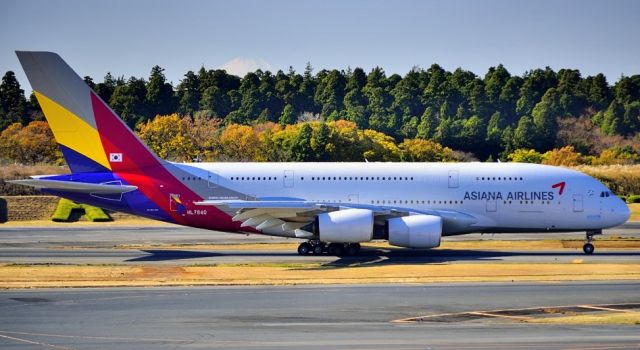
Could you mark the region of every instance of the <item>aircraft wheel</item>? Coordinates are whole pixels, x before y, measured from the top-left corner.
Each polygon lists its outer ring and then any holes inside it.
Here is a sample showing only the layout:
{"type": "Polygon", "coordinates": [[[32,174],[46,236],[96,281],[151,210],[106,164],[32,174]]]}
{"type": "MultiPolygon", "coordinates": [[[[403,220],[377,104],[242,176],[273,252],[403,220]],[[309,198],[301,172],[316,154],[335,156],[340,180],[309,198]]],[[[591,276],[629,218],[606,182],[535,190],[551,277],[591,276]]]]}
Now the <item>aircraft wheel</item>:
{"type": "Polygon", "coordinates": [[[321,255],[323,253],[324,249],[324,248],[323,244],[318,244],[313,247],[313,253],[317,255],[321,255]]]}
{"type": "Polygon", "coordinates": [[[328,251],[330,255],[334,255],[339,256],[344,254],[344,246],[341,244],[335,243],[331,243],[330,245],[329,243],[328,251]]]}
{"type": "Polygon", "coordinates": [[[347,255],[354,256],[358,254],[360,250],[360,244],[357,243],[347,244],[346,251],[347,255]]]}
{"type": "Polygon", "coordinates": [[[593,244],[589,243],[585,243],[583,247],[583,250],[585,254],[589,255],[593,253],[595,248],[593,244]]]}
{"type": "Polygon", "coordinates": [[[299,255],[306,255],[310,253],[312,248],[310,244],[306,242],[300,244],[297,250],[299,255]]]}

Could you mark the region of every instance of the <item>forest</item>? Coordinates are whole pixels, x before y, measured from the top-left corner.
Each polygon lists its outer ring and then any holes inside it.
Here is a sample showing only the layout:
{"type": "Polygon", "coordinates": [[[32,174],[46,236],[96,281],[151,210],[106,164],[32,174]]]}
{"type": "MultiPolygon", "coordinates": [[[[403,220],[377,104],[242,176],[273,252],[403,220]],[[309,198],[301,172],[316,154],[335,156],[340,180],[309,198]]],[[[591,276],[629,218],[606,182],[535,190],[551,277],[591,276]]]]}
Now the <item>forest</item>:
{"type": "MultiPolygon", "coordinates": [[[[640,162],[640,75],[623,76],[611,86],[603,74],[583,77],[577,69],[533,69],[520,76],[511,74],[502,64],[489,68],[483,77],[459,68],[451,73],[435,63],[425,70],[416,66],[403,76],[397,74],[387,75],[382,68],[314,71],[308,63],[303,73],[292,70],[273,72],[257,70],[239,78],[219,69],[188,71],[175,86],[167,80],[161,67],[154,65],[148,77],[115,77],[109,72],[99,83],[87,75],[84,79],[139,136],[162,157],[182,161],[225,161],[242,160],[265,161],[420,161],[510,160],[565,165],[588,164],[630,164],[640,162]]],[[[60,161],[60,156],[34,95],[26,97],[13,72],[7,71],[0,86],[0,151],[5,162],[35,163],[60,161]]]]}

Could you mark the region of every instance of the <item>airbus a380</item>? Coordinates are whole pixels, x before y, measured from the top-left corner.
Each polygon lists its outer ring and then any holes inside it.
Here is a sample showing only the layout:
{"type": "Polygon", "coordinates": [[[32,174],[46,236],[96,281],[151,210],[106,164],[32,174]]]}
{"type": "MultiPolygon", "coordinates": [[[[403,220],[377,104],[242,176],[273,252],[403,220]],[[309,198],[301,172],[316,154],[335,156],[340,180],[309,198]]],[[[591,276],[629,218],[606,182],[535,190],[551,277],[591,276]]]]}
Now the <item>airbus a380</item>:
{"type": "Polygon", "coordinates": [[[298,254],[358,254],[360,243],[381,239],[395,246],[411,248],[434,248],[440,245],[441,237],[477,232],[497,233],[586,231],[584,252],[590,254],[595,250],[591,240],[604,229],[622,224],[631,216],[628,207],[599,181],[578,171],[544,165],[508,163],[176,163],[161,159],[148,149],[111,109],[57,54],[48,52],[16,52],[71,172],[63,175],[38,176],[12,182],[37,188],[46,193],[107,209],[187,226],[234,233],[251,233],[305,239],[298,247],[298,254]]]}

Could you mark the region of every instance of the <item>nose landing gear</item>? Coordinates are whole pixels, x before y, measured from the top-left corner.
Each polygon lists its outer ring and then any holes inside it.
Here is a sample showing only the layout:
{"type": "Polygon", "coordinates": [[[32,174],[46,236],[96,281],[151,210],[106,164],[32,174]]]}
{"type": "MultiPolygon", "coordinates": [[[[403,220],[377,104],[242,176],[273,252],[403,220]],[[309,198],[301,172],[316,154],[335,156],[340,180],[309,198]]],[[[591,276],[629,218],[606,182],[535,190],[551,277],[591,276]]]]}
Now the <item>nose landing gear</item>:
{"type": "Polygon", "coordinates": [[[591,231],[587,231],[586,234],[586,242],[583,246],[583,250],[585,254],[589,255],[593,253],[595,249],[595,248],[593,244],[593,236],[602,234],[602,230],[593,230],[591,231]]]}

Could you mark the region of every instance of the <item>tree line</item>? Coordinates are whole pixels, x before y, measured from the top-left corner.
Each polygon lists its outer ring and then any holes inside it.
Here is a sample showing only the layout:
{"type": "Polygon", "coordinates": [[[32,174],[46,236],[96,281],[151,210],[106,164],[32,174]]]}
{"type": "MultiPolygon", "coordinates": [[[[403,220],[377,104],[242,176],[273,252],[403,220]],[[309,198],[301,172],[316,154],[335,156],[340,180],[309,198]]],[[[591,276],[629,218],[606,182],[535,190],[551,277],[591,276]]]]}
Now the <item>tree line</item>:
{"type": "MultiPolygon", "coordinates": [[[[602,74],[584,77],[576,69],[534,69],[519,76],[510,74],[502,64],[489,69],[483,77],[462,69],[450,72],[435,64],[426,69],[415,67],[403,76],[397,74],[387,75],[379,66],[367,72],[360,68],[341,70],[320,70],[316,74],[309,63],[301,74],[291,69],[274,73],[260,70],[247,73],[242,79],[219,69],[189,71],[175,87],[167,81],[161,67],[154,65],[148,78],[106,76],[98,84],[90,77],[83,78],[131,127],[141,132],[159,115],[175,115],[182,120],[187,116],[193,123],[214,120],[219,133],[230,127],[270,125],[282,128],[302,122],[297,128],[308,135],[305,125],[325,125],[342,120],[350,122],[360,133],[376,132],[389,137],[398,146],[407,140],[425,140],[448,149],[468,153],[481,160],[492,159],[508,160],[509,155],[520,149],[531,150],[542,154],[554,149],[569,146],[582,155],[596,157],[606,151],[637,155],[640,149],[640,75],[621,77],[612,87],[602,74]]],[[[6,72],[0,87],[0,130],[5,130],[14,122],[26,126],[29,122],[43,118],[33,94],[28,100],[12,72],[6,72]]],[[[352,158],[333,158],[330,160],[347,160],[352,158]]]]}
{"type": "MultiPolygon", "coordinates": [[[[244,124],[224,124],[221,119],[209,118],[199,113],[195,118],[175,114],[159,115],[139,126],[138,136],[161,158],[177,161],[240,161],[271,162],[294,161],[298,162],[349,161],[393,161],[416,162],[464,161],[476,160],[472,154],[453,150],[434,141],[416,138],[406,138],[400,143],[389,135],[370,129],[360,130],[354,122],[344,120],[330,121],[310,121],[284,125],[271,122],[244,124]]],[[[52,133],[45,121],[34,121],[25,126],[15,122],[0,133],[0,159],[18,164],[64,164],[52,133]]],[[[629,146],[607,148],[597,155],[583,155],[572,146],[565,146],[542,153],[532,149],[517,149],[507,155],[508,161],[538,163],[561,166],[631,164],[640,162],[640,156],[629,146]]]]}

